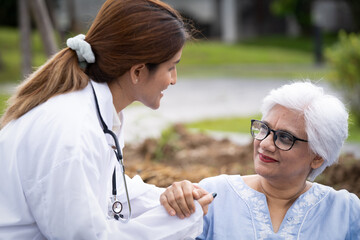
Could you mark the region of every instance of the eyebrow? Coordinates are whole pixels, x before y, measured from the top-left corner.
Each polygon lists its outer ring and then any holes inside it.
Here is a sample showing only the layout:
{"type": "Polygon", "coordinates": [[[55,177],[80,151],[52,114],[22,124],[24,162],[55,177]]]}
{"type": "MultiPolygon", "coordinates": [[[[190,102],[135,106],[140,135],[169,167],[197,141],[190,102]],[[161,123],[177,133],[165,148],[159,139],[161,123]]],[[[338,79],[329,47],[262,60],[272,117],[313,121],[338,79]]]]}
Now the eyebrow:
{"type": "MultiPolygon", "coordinates": [[[[297,134],[295,134],[291,131],[283,129],[279,129],[274,131],[280,131],[288,133],[295,137],[297,137],[297,134]]],[[[265,121],[261,121],[264,122],[269,128],[273,129],[272,126],[271,128],[269,122],[265,121]]]]}
{"type": "Polygon", "coordinates": [[[174,64],[178,64],[179,63],[181,59],[178,59],[178,60],[174,62],[174,64]]]}

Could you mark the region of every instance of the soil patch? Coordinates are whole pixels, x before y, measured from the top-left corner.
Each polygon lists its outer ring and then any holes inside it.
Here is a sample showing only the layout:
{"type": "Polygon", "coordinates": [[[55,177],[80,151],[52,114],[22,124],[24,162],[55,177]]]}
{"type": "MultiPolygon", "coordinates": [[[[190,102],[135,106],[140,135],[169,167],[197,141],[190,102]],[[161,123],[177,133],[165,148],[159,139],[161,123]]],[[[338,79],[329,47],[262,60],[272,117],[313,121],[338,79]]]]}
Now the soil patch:
{"type": "MultiPolygon", "coordinates": [[[[204,178],[221,174],[238,174],[245,175],[254,173],[253,164],[253,148],[252,144],[245,146],[240,146],[226,139],[222,140],[217,140],[205,134],[199,133],[191,133],[182,125],[175,125],[170,131],[158,139],[147,139],[140,144],[134,145],[127,145],[124,150],[126,173],[131,177],[137,174],[140,175],[145,182],[161,187],[166,187],[175,181],[185,180],[186,179],[192,182],[198,182],[204,178]]],[[[360,159],[355,159],[354,155],[342,155],[339,159],[339,163],[327,168],[321,175],[316,178],[316,182],[331,186],[337,189],[346,189],[360,197],[360,159]]]]}

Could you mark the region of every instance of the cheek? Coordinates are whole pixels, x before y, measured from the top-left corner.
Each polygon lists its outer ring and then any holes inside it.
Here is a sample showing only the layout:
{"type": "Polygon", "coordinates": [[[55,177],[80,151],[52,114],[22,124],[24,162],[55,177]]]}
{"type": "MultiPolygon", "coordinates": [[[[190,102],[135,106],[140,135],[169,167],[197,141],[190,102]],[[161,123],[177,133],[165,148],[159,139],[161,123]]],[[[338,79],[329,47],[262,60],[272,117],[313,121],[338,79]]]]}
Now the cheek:
{"type": "Polygon", "coordinates": [[[256,158],[258,154],[258,150],[260,145],[260,141],[254,140],[253,143],[253,157],[255,161],[255,157],[256,158]]]}

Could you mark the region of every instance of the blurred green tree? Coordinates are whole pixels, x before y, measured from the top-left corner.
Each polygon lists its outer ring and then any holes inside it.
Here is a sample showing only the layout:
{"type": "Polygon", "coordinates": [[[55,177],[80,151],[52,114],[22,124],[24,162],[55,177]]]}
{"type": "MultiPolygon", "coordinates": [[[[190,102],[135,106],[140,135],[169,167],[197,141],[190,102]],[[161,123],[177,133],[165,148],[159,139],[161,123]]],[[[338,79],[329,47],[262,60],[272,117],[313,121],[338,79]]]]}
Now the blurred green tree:
{"type": "Polygon", "coordinates": [[[351,33],[347,35],[344,31],[340,31],[339,36],[339,41],[333,46],[325,50],[325,56],[333,70],[333,74],[331,75],[330,80],[335,86],[342,90],[344,95],[349,102],[349,106],[352,113],[358,126],[360,125],[360,34],[351,33]]]}

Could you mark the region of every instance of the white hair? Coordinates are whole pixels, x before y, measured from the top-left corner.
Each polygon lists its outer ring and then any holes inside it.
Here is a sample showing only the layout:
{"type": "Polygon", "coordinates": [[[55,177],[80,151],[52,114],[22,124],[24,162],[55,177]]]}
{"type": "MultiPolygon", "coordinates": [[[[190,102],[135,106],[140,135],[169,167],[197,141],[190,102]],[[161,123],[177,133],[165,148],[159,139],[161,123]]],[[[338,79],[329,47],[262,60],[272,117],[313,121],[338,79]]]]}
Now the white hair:
{"type": "Polygon", "coordinates": [[[322,173],[325,168],[336,162],[339,156],[341,148],[348,135],[348,113],[344,105],[339,99],[334,96],[325,94],[322,88],[313,84],[309,81],[297,82],[289,84],[283,86],[270,92],[264,99],[262,104],[261,111],[264,119],[275,105],[280,105],[286,108],[297,111],[304,114],[305,126],[310,148],[314,153],[324,159],[324,163],[318,168],[311,171],[308,177],[312,182],[318,175],[322,173]]]}

